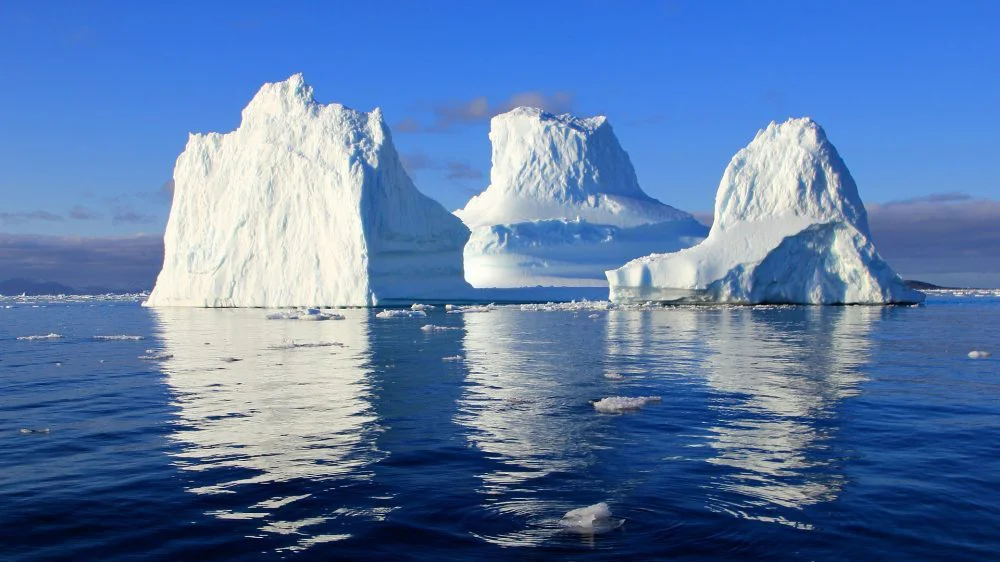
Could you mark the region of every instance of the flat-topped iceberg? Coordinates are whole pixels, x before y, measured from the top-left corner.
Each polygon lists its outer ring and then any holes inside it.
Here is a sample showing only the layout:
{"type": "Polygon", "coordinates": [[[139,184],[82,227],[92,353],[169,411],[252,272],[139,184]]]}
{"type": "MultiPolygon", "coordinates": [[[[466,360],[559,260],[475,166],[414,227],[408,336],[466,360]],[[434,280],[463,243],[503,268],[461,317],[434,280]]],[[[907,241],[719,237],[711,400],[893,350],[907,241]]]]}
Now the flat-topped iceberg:
{"type": "Polygon", "coordinates": [[[426,299],[468,290],[463,278],[462,251],[470,231],[441,205],[419,192],[403,169],[380,109],[365,113],[336,104],[321,105],[314,100],[313,91],[300,74],[281,82],[265,84],[243,111],[241,125],[231,133],[192,134],[174,169],[174,198],[164,238],[165,254],[163,266],[146,306],[264,307],[325,306],[371,306],[386,300],[426,299]]]}
{"type": "Polygon", "coordinates": [[[807,117],[771,124],[735,155],[723,175],[716,197],[715,219],[708,237],[696,246],[675,252],[644,256],[606,273],[613,302],[674,301],[753,303],[846,304],[922,303],[924,295],[907,287],[900,277],[879,256],[871,240],[866,211],[848,169],[820,126],[807,117]]]}
{"type": "Polygon", "coordinates": [[[577,118],[570,115],[554,115],[535,108],[520,107],[491,119],[492,165],[490,186],[455,213],[473,230],[465,251],[465,277],[474,287],[605,286],[604,270],[655,250],[685,248],[703,239],[708,229],[686,214],[643,193],[627,153],[622,149],[606,117],[577,118]]]}

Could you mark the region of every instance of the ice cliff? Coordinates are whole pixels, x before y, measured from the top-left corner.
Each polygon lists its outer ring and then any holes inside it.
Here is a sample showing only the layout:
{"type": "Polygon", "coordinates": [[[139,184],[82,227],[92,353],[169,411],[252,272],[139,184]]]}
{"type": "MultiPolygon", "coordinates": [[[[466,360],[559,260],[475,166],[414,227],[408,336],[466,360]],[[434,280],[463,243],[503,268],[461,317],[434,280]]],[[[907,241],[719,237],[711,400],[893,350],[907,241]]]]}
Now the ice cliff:
{"type": "Polygon", "coordinates": [[[468,290],[463,278],[462,250],[470,234],[467,228],[441,205],[419,192],[403,169],[380,109],[367,113],[336,104],[320,105],[300,74],[281,82],[265,84],[243,111],[240,126],[230,133],[192,134],[174,169],[174,198],[164,237],[165,259],[147,306],[261,307],[294,306],[369,306],[389,300],[423,299],[468,290]]]}
{"type": "Polygon", "coordinates": [[[716,196],[715,219],[708,237],[697,246],[675,252],[645,256],[607,273],[612,301],[621,302],[653,300],[752,303],[847,304],[906,303],[922,302],[923,294],[909,289],[876,251],[870,237],[867,215],[852,176],[820,126],[807,117],[771,124],[733,157],[723,176],[716,196]]]}
{"type": "Polygon", "coordinates": [[[491,185],[456,213],[473,231],[464,253],[466,279],[475,287],[604,286],[603,270],[657,249],[680,249],[699,242],[708,232],[688,214],[660,202],[642,191],[627,153],[622,149],[606,117],[577,118],[570,115],[553,115],[534,108],[521,107],[492,118],[489,137],[492,144],[491,185]]]}

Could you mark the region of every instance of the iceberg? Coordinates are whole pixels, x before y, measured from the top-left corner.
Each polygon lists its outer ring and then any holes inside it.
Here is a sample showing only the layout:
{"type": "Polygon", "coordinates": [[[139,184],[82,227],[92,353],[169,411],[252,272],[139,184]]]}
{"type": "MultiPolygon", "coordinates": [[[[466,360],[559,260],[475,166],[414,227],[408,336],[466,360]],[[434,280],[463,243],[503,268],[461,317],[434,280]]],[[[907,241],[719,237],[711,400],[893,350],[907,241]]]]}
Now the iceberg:
{"type": "Polygon", "coordinates": [[[417,190],[401,164],[380,108],[366,113],[339,104],[319,104],[300,73],[284,81],[264,85],[244,109],[239,127],[230,133],[192,134],[175,165],[173,202],[164,237],[165,259],[147,306],[239,307],[372,306],[389,301],[425,299],[469,290],[463,278],[462,250],[470,233],[463,223],[439,204],[417,190]]]}
{"type": "Polygon", "coordinates": [[[602,287],[607,284],[602,271],[658,249],[676,250],[697,244],[709,231],[690,215],[648,196],[639,186],[635,171],[606,117],[577,118],[570,115],[554,115],[535,108],[519,107],[491,119],[492,164],[490,186],[454,213],[473,231],[464,250],[466,280],[476,288],[557,287],[602,287]]]}
{"type": "Polygon", "coordinates": [[[714,222],[707,238],[696,246],[671,253],[649,254],[606,272],[613,303],[650,301],[807,304],[861,304],[920,303],[925,295],[909,288],[878,254],[871,240],[866,211],[850,172],[820,126],[808,117],[771,124],[733,157],[721,180],[716,197],[714,222]]]}

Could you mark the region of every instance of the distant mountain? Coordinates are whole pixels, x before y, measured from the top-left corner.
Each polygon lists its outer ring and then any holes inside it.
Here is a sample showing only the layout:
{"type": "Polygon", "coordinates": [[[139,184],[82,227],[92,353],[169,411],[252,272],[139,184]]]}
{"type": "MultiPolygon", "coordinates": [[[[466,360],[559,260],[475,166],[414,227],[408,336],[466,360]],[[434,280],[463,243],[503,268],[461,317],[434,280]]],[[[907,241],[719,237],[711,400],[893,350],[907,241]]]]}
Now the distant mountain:
{"type": "Polygon", "coordinates": [[[34,280],[22,278],[10,278],[0,282],[0,295],[13,296],[25,294],[29,296],[70,294],[75,295],[93,295],[113,293],[118,294],[140,292],[140,289],[111,289],[103,287],[92,287],[76,288],[56,282],[34,280]]]}

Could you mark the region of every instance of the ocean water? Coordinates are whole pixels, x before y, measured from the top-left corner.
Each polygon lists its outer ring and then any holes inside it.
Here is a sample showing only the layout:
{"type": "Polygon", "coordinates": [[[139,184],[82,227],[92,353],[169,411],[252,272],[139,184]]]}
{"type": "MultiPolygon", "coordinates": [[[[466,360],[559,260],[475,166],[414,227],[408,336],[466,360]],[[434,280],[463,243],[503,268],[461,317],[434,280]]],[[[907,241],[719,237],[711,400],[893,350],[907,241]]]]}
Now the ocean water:
{"type": "Polygon", "coordinates": [[[609,311],[600,306],[544,311],[506,307],[480,312],[428,311],[426,318],[376,318],[376,311],[342,310],[342,321],[267,320],[263,310],[146,310],[133,300],[0,300],[0,559],[92,559],[482,560],[499,559],[994,560],[1000,550],[1000,361],[967,357],[972,349],[1000,353],[1000,296],[941,294],[919,307],[683,307],[609,311]],[[604,501],[612,513],[591,529],[566,526],[565,513],[604,501]],[[614,397],[660,397],[633,411],[604,413],[593,402],[614,397]],[[55,333],[58,339],[16,339],[55,333]]]}

